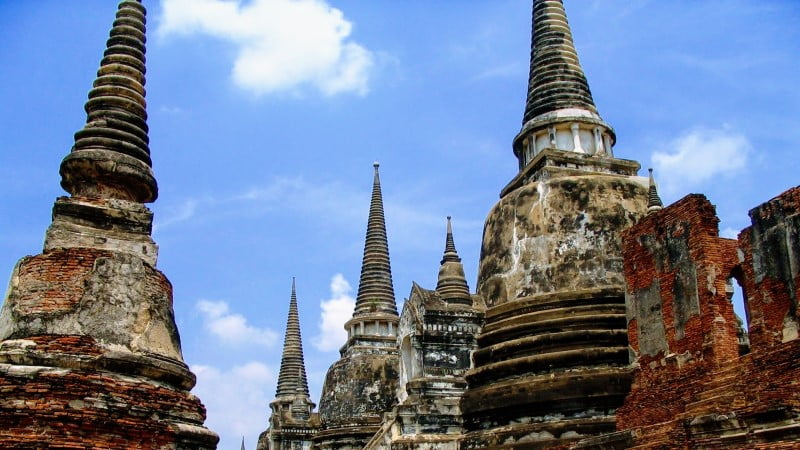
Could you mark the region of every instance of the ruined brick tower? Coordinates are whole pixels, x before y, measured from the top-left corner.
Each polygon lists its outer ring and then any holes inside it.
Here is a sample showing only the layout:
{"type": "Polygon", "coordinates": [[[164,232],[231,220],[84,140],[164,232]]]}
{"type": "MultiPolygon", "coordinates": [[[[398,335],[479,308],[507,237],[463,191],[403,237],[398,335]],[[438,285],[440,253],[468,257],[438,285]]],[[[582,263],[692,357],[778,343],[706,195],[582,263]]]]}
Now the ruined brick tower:
{"type": "Polygon", "coordinates": [[[399,320],[394,295],[378,166],[375,162],[373,187],[358,292],[353,317],[344,325],[349,337],[340,351],[341,358],[329,368],[323,387],[320,403],[321,432],[314,436],[314,446],[321,449],[361,449],[379,429],[383,414],[391,409],[396,403],[395,391],[397,384],[399,359],[397,345],[397,325],[399,320]]]}
{"type": "Polygon", "coordinates": [[[172,305],[172,287],[165,275],[156,269],[157,247],[151,238],[152,212],[143,205],[156,199],[158,190],[151,168],[145,100],[145,10],[140,1],[121,1],[97,76],[85,107],[87,114],[86,126],[75,134],[75,144],[61,164],[61,185],[71,196],[58,198],[53,208],[53,221],[46,234],[43,253],[22,258],[14,269],[0,319],[0,448],[80,448],[215,449],[219,437],[203,426],[206,411],[198,399],[189,392],[196,380],[183,361],[172,305]]]}
{"type": "Polygon", "coordinates": [[[514,138],[513,150],[519,161],[519,174],[501,191],[501,198],[486,218],[479,270],[477,291],[486,302],[485,323],[473,356],[475,367],[467,373],[468,388],[462,402],[466,430],[462,448],[521,448],[565,445],[577,438],[615,431],[615,413],[630,388],[625,312],[625,295],[620,233],[646,213],[648,193],[643,181],[636,176],[639,163],[613,157],[614,131],[598,114],[574,47],[562,0],[535,0],[533,4],[531,61],[528,94],[521,132],[514,138]]]}
{"type": "Polygon", "coordinates": [[[272,412],[269,422],[269,428],[260,435],[257,450],[289,450],[310,448],[312,435],[319,429],[319,417],[313,410],[315,405],[310,398],[303,352],[295,283],[293,278],[284,343],[275,400],[269,404],[272,412]]]}

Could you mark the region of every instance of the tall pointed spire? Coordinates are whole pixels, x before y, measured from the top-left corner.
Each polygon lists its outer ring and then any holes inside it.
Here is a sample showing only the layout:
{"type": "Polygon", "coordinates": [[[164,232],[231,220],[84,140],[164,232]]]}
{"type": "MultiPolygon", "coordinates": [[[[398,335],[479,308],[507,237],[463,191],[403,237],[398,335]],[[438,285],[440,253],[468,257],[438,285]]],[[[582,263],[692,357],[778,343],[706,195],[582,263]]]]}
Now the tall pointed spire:
{"type": "Polygon", "coordinates": [[[447,216],[447,231],[444,255],[441,263],[436,290],[442,299],[450,303],[457,303],[471,305],[472,302],[461,259],[458,255],[455,247],[452,230],[451,217],[447,216]]]}
{"type": "Polygon", "coordinates": [[[75,134],[75,143],[69,155],[61,163],[61,186],[72,195],[81,197],[122,199],[143,203],[155,201],[157,194],[157,185],[151,169],[145,95],[145,10],[140,0],[125,0],[120,3],[95,82],[85,106],[87,121],[85,127],[75,134]]]}
{"type": "Polygon", "coordinates": [[[648,204],[648,214],[663,209],[663,204],[661,199],[658,193],[656,184],[653,173],[653,169],[649,167],[649,181],[648,204]]]}
{"type": "Polygon", "coordinates": [[[3,400],[16,405],[16,415],[0,413],[0,448],[78,448],[90,443],[95,448],[117,448],[124,442],[128,448],[216,448],[219,437],[203,426],[206,411],[198,398],[190,393],[197,380],[183,360],[178,329],[174,317],[172,284],[157,267],[157,246],[151,237],[153,213],[142,203],[154,201],[158,192],[150,166],[144,95],[145,9],[140,1],[124,0],[119,3],[107,46],[86,105],[87,125],[75,135],[75,144],[60,166],[62,187],[72,195],[57,197],[41,255],[25,257],[14,270],[13,281],[0,313],[0,363],[7,367],[0,375],[0,385],[18,388],[3,392],[3,400]],[[58,414],[62,431],[40,435],[29,430],[49,430],[53,425],[53,404],[60,403],[66,392],[81,398],[86,391],[114,402],[113,408],[101,398],[58,414]],[[17,356],[20,342],[25,342],[24,359],[17,356]],[[25,417],[25,426],[20,428],[18,417],[25,417]],[[104,425],[86,427],[87,422],[104,425]]]}
{"type": "Polygon", "coordinates": [[[319,408],[322,432],[315,437],[314,448],[362,448],[379,429],[383,415],[396,404],[397,373],[399,365],[397,335],[398,316],[395,301],[391,273],[378,165],[377,161],[374,165],[374,179],[358,293],[353,315],[344,325],[348,338],[340,350],[341,358],[329,368],[322,391],[319,408]]]}
{"type": "Polygon", "coordinates": [[[377,313],[397,315],[391,272],[379,172],[379,163],[375,161],[373,186],[359,285],[355,308],[354,317],[377,313]]]}
{"type": "Polygon", "coordinates": [[[577,108],[597,113],[585,74],[579,62],[562,0],[535,0],[533,11],[532,42],[528,94],[523,124],[540,115],[564,109],[577,108]]]}
{"type": "Polygon", "coordinates": [[[452,228],[451,220],[451,216],[447,216],[447,224],[446,239],[444,255],[441,264],[443,264],[446,262],[461,262],[461,260],[457,253],[454,242],[452,228]]]}
{"type": "MultiPolygon", "coordinates": [[[[520,173],[515,185],[537,178],[536,174],[546,166],[576,166],[580,170],[595,170],[604,163],[585,158],[579,163],[575,161],[543,164],[538,161],[556,152],[571,152],[562,157],[575,159],[575,154],[607,158],[613,156],[612,148],[616,140],[614,131],[599,115],[592,96],[587,79],[579,61],[562,0],[533,0],[531,56],[528,89],[522,129],[514,139],[513,150],[519,161],[520,173]]],[[[607,168],[600,169],[607,172],[607,168]]]]}
{"type": "Polygon", "coordinates": [[[292,396],[299,394],[309,395],[308,386],[303,353],[297,301],[295,280],[293,276],[291,294],[282,356],[276,393],[277,398],[292,396]]]}

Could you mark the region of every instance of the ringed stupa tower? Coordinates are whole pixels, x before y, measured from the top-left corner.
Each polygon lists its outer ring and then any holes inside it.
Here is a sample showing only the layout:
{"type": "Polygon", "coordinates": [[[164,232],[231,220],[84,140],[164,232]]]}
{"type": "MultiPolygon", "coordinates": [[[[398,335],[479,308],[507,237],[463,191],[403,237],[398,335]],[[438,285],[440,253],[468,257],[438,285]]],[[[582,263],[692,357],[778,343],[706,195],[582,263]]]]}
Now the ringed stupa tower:
{"type": "Polygon", "coordinates": [[[216,449],[217,435],[204,427],[205,408],[190,391],[196,380],[183,360],[172,304],[172,285],[156,267],[157,247],[151,238],[153,213],[143,204],[156,200],[158,190],[151,168],[145,100],[145,9],[139,0],[121,1],[94,84],[85,107],[87,118],[86,126],[75,134],[75,144],[61,164],[61,185],[71,196],[57,198],[41,255],[23,257],[14,268],[0,317],[0,448],[81,448],[216,449]]]}
{"type": "Polygon", "coordinates": [[[461,448],[520,448],[560,446],[583,437],[615,431],[615,413],[629,390],[631,373],[629,366],[620,232],[634,223],[647,212],[648,193],[646,184],[636,176],[639,163],[614,157],[615,132],[599,115],[576,53],[562,0],[533,0],[530,78],[522,128],[513,141],[513,151],[519,162],[519,172],[501,192],[501,198],[486,218],[476,292],[486,301],[485,322],[473,358],[475,366],[466,376],[468,387],[461,403],[467,431],[461,448]]]}
{"type": "Polygon", "coordinates": [[[320,405],[321,430],[314,438],[315,449],[361,449],[380,428],[383,414],[391,410],[396,403],[396,390],[399,366],[397,339],[397,326],[399,319],[394,295],[378,166],[375,162],[373,187],[358,291],[353,317],[344,325],[349,337],[340,351],[341,358],[329,368],[323,387],[320,405]]]}
{"type": "Polygon", "coordinates": [[[317,431],[319,424],[318,415],[312,412],[316,405],[310,399],[303,352],[295,282],[293,277],[285,335],[275,399],[270,405],[271,411],[269,422],[269,428],[260,435],[257,450],[286,450],[310,448],[312,435],[317,431]]]}

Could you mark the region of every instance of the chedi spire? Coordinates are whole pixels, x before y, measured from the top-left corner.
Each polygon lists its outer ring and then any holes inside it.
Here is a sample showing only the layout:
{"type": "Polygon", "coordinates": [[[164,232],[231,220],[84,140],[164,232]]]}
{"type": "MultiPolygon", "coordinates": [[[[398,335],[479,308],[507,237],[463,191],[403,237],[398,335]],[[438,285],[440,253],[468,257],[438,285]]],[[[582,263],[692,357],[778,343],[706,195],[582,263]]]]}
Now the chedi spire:
{"type": "Polygon", "coordinates": [[[359,286],[354,313],[344,326],[349,337],[340,350],[341,358],[329,368],[322,391],[319,408],[322,432],[314,436],[314,447],[323,450],[333,450],[343,448],[363,448],[379,429],[383,414],[391,409],[396,402],[398,360],[397,327],[399,320],[396,308],[391,273],[379,174],[377,161],[374,165],[373,186],[359,286]]]}
{"type": "Polygon", "coordinates": [[[532,42],[527,102],[523,120],[523,124],[543,114],[565,109],[581,109],[591,112],[597,113],[587,80],[578,58],[562,0],[538,0],[534,2],[533,15],[532,42]]]}
{"type": "Polygon", "coordinates": [[[151,168],[145,96],[145,9],[139,0],[127,0],[120,3],[95,82],[85,106],[87,121],[83,129],[75,133],[75,143],[70,153],[62,162],[60,171],[62,187],[72,195],[82,197],[123,199],[143,203],[155,201],[159,192],[151,168]]]}
{"type": "Polygon", "coordinates": [[[73,150],[61,163],[62,185],[72,196],[56,199],[42,254],[22,258],[15,268],[0,315],[0,385],[7,386],[2,398],[15,408],[0,413],[0,448],[71,448],[89,446],[100,448],[216,448],[218,436],[203,426],[205,408],[190,391],[197,380],[183,360],[172,303],[172,286],[166,276],[156,268],[157,246],[150,237],[153,213],[142,204],[156,199],[157,187],[150,168],[144,96],[145,10],[140,1],[121,1],[97,78],[86,105],[87,126],[76,134],[73,150]]]}
{"type": "Polygon", "coordinates": [[[309,395],[307,379],[304,361],[296,293],[295,279],[293,277],[292,282],[291,294],[282,355],[276,393],[277,398],[297,395],[298,394],[309,395]]]}
{"type": "Polygon", "coordinates": [[[362,316],[376,313],[393,315],[397,316],[397,311],[392,280],[391,270],[380,181],[379,172],[379,163],[375,161],[373,186],[365,242],[359,285],[355,308],[354,317],[362,316]]]}
{"type": "Polygon", "coordinates": [[[451,217],[447,216],[447,231],[444,255],[442,259],[437,282],[436,291],[444,301],[451,303],[457,303],[471,305],[472,302],[461,259],[458,255],[455,247],[452,230],[451,217]]]}
{"type": "Polygon", "coordinates": [[[663,209],[663,203],[658,193],[656,184],[653,173],[653,169],[649,167],[649,180],[648,203],[648,214],[663,209]]]}
{"type": "Polygon", "coordinates": [[[547,149],[590,156],[611,157],[616,138],[613,130],[598,114],[587,80],[578,58],[562,0],[533,0],[531,58],[527,98],[522,129],[513,142],[514,153],[519,160],[519,168],[522,175],[526,174],[528,165],[539,167],[543,164],[529,164],[547,149]]]}

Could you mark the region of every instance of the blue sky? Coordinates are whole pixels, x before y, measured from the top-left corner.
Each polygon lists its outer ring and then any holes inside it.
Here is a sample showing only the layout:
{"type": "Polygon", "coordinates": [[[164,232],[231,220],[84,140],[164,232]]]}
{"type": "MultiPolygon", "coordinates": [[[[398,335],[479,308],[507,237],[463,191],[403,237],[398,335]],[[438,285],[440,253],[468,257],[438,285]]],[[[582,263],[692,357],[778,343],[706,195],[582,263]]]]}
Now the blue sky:
{"type": "MultiPolygon", "coordinates": [[[[147,93],[153,167],[160,186],[154,237],[160,247],[159,267],[172,281],[185,358],[198,375],[197,393],[209,408],[208,425],[222,435],[221,449],[237,449],[243,434],[249,449],[267,424],[268,402],[273,399],[292,276],[296,276],[306,359],[313,397],[317,400],[326,369],[338,357],[339,329],[357,287],[374,160],[379,159],[397,303],[409,293],[412,280],[433,287],[444,243],[445,216],[453,215],[456,242],[473,290],[483,221],[501,189],[516,173],[511,141],[520,128],[526,88],[530,39],[530,0],[415,1],[297,0],[144,0],[149,12],[147,93]]],[[[655,167],[663,199],[668,203],[692,192],[704,192],[717,207],[724,236],[748,226],[747,210],[798,183],[800,119],[800,4],[794,0],[565,0],[576,44],[600,113],[618,134],[615,155],[655,167]]],[[[108,36],[117,2],[107,0],[0,1],[0,144],[0,185],[5,199],[0,206],[0,273],[9,274],[18,258],[40,252],[53,200],[60,194],[58,166],[85,120],[83,106],[108,36]]]]}

